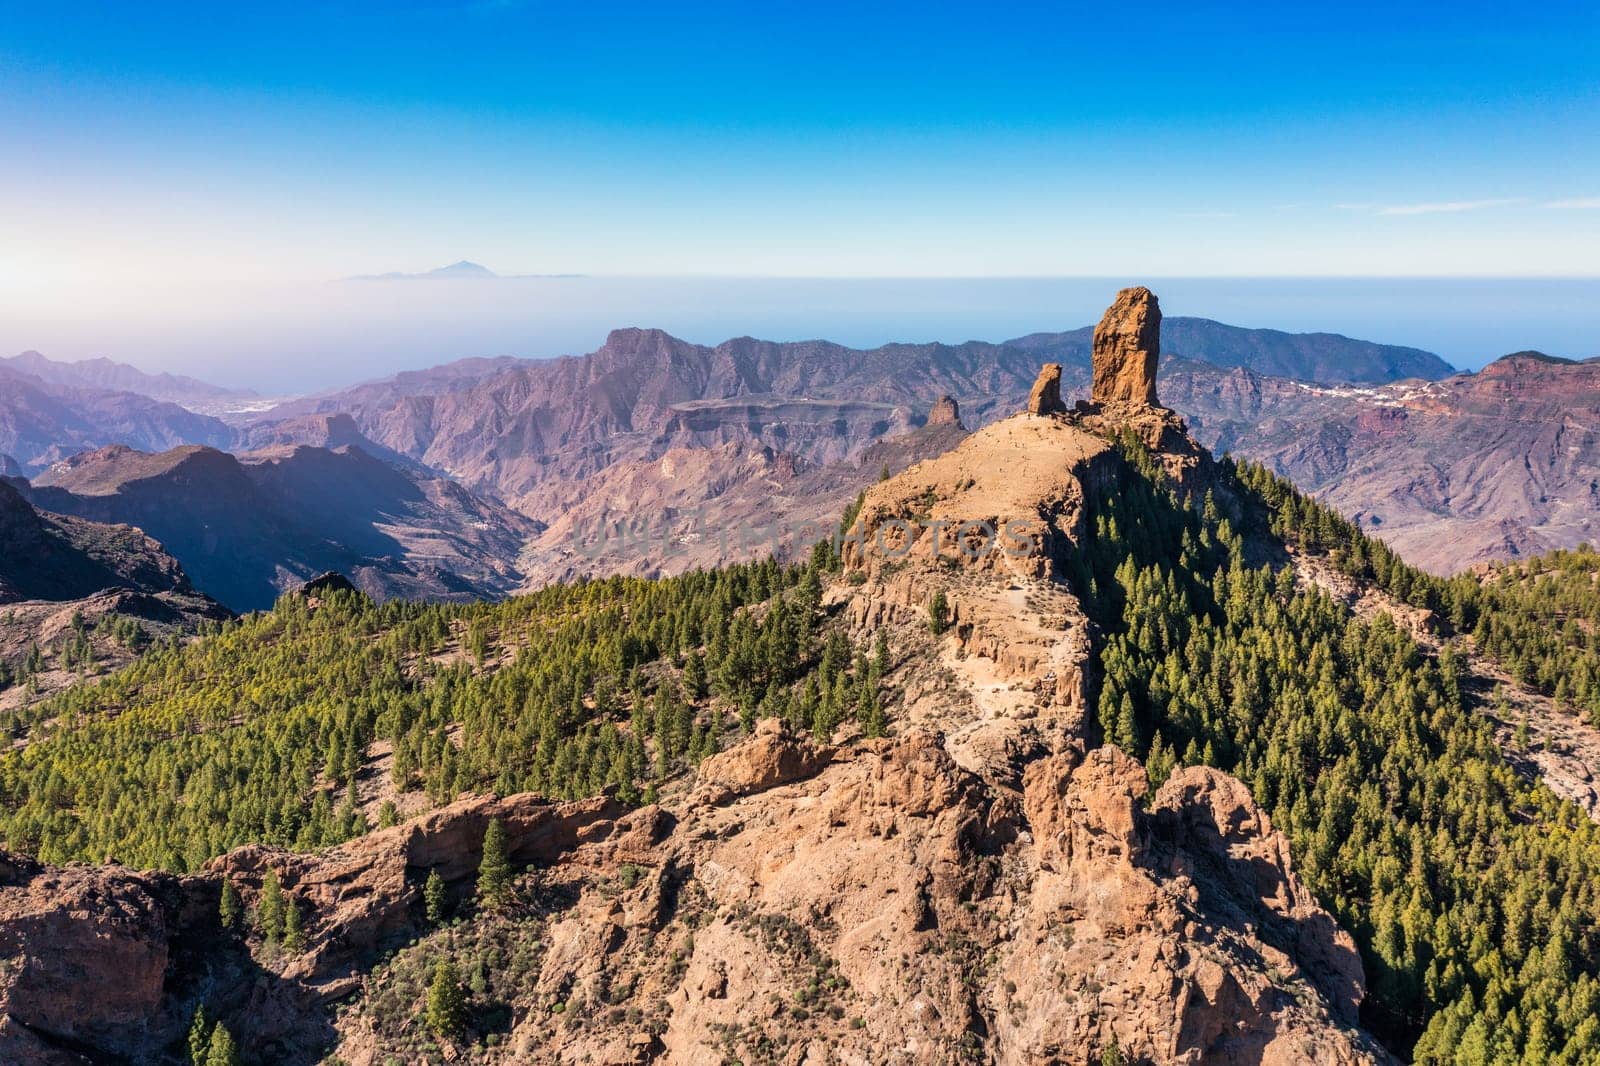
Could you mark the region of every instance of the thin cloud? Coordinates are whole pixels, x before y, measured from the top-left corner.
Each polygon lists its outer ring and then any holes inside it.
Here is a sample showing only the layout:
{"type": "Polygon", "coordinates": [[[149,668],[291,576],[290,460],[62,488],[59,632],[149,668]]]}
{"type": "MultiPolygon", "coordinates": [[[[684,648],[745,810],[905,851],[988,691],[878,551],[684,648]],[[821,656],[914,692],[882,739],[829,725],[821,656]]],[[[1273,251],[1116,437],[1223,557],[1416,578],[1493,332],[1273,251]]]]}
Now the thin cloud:
{"type": "Polygon", "coordinates": [[[1456,213],[1482,210],[1512,205],[1524,202],[1524,198],[1500,198],[1463,201],[1434,202],[1402,205],[1391,205],[1380,208],[1377,213],[1381,215],[1397,216],[1442,213],[1456,213]]]}
{"type": "Polygon", "coordinates": [[[1600,197],[1589,197],[1587,198],[1574,198],[1547,202],[1543,206],[1549,209],[1600,209],[1600,197]]]}

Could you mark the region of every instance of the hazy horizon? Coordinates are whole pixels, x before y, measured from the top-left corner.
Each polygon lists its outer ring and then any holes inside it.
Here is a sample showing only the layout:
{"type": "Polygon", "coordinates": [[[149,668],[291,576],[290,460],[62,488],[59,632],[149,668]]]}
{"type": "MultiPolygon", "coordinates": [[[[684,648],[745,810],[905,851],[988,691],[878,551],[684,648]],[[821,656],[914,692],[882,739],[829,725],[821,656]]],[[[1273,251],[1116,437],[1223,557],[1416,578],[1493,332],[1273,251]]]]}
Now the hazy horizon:
{"type": "Polygon", "coordinates": [[[549,356],[594,350],[615,326],[655,326],[704,344],[741,334],[870,346],[890,341],[995,339],[1092,323],[1120,283],[1153,284],[1170,312],[1252,326],[1332,332],[1428,349],[1465,368],[1527,346],[1579,357],[1600,353],[1600,70],[1600,6],[1557,2],[1513,11],[1471,3],[1261,9],[1157,2],[1139,7],[921,5],[531,4],[514,0],[228,6],[152,3],[17,6],[0,32],[0,141],[21,164],[0,169],[0,351],[38,350],[54,358],[102,357],[274,392],[322,388],[473,355],[549,356]],[[355,275],[427,271],[466,258],[505,275],[587,275],[454,284],[335,282],[355,275]]]}
{"type": "Polygon", "coordinates": [[[421,269],[468,257],[506,273],[793,276],[1591,275],[1600,272],[1600,67],[1594,63],[1600,8],[1558,1],[1514,10],[1472,3],[1249,9],[1188,2],[1121,7],[912,5],[538,4],[499,0],[217,6],[155,0],[146,4],[12,5],[0,36],[0,141],[21,164],[0,170],[0,287],[141,285],[147,278],[273,282],[421,269]]]}
{"type": "Polygon", "coordinates": [[[1433,351],[1460,369],[1476,369],[1506,352],[1530,348],[1577,359],[1600,354],[1600,278],[1187,278],[1126,275],[1097,278],[891,278],[540,277],[471,281],[320,282],[297,285],[155,285],[89,294],[61,286],[21,296],[0,293],[0,355],[34,349],[57,361],[104,357],[152,372],[175,372],[271,395],[317,391],[469,357],[508,355],[540,359],[593,351],[612,328],[655,327],[692,342],[711,345],[742,334],[777,341],[824,339],[864,349],[891,342],[1000,341],[1033,332],[1068,330],[1092,324],[1118,287],[1146,283],[1157,291],[1166,314],[1209,318],[1243,327],[1331,333],[1433,351]]]}

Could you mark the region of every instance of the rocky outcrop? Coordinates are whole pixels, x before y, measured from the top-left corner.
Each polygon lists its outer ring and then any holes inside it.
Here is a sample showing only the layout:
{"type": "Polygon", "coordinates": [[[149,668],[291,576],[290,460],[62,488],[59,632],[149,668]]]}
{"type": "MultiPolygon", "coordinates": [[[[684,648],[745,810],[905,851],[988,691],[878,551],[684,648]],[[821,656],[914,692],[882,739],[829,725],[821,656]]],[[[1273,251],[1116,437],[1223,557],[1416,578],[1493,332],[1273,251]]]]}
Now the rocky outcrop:
{"type": "MultiPolygon", "coordinates": [[[[1090,749],[1088,620],[1059,575],[1079,540],[1086,488],[1117,476],[1117,461],[1105,438],[1128,428],[1143,435],[1179,480],[1204,477],[1207,460],[1169,411],[1125,404],[1048,419],[1023,416],[982,428],[950,453],[867,491],[858,539],[845,545],[846,562],[867,578],[847,599],[848,615],[864,635],[887,628],[918,665],[905,673],[897,723],[934,731],[949,780],[967,782],[946,804],[969,802],[975,854],[992,848],[1019,880],[977,889],[975,898],[1004,932],[975,933],[935,904],[928,923],[978,940],[975,950],[997,960],[981,981],[977,1004],[938,999],[939,978],[925,969],[906,992],[926,1013],[980,1027],[995,1062],[1093,1062],[1113,1039],[1134,1062],[1262,1064],[1382,1062],[1387,1053],[1353,1028],[1364,984],[1354,943],[1312,899],[1289,865],[1287,845],[1236,780],[1209,770],[1182,770],[1150,801],[1143,767],[1113,747],[1090,749]],[[1004,554],[963,556],[947,531],[969,518],[1000,523],[1021,516],[1034,517],[1037,550],[1029,566],[1004,554]],[[928,606],[938,592],[945,598],[947,618],[942,635],[927,637],[928,606]],[[935,531],[943,532],[944,553],[935,552],[935,531]]],[[[873,998],[895,1001],[893,986],[874,975],[873,998]]],[[[910,1025],[889,1033],[920,1047],[910,1025]]],[[[836,762],[816,780],[842,772],[836,762]]]]}
{"type": "Polygon", "coordinates": [[[149,1021],[160,1013],[179,894],[176,877],[140,874],[117,867],[52,869],[0,852],[0,994],[0,1057],[9,1062],[77,1061],[73,1049],[123,1046],[139,1037],[149,1021]]]}
{"type": "Polygon", "coordinates": [[[814,776],[833,756],[832,750],[792,735],[778,719],[765,719],[758,724],[751,739],[733,750],[719,753],[705,760],[699,768],[698,777],[705,790],[699,795],[713,802],[764,791],[782,784],[814,776]]]}
{"type": "Polygon", "coordinates": [[[1065,410],[1060,392],[1062,368],[1060,364],[1046,363],[1041,369],[1032,387],[1025,409],[1026,413],[1040,416],[1058,413],[1065,410]]]}
{"type": "Polygon", "coordinates": [[[932,426],[944,425],[961,426],[959,403],[948,394],[944,394],[937,399],[931,407],[925,425],[932,426]]]}
{"type": "Polygon", "coordinates": [[[1112,1037],[1134,1062],[1242,1064],[1356,1063],[1386,1060],[1372,1042],[1318,1019],[1318,1011],[1333,1009],[1347,1026],[1355,1020],[1348,997],[1335,1003],[1321,985],[1325,978],[1344,996],[1361,997],[1360,960],[1351,942],[1314,903],[1305,909],[1305,891],[1287,865],[1286,842],[1272,830],[1239,783],[1218,773],[1212,784],[1225,800],[1191,787],[1164,787],[1148,815],[1140,805],[1147,788],[1143,767],[1111,746],[1084,753],[1070,750],[1030,765],[1022,798],[1034,845],[1031,895],[1000,966],[1012,1008],[996,1021],[1011,1062],[1083,1061],[1079,1047],[1104,1047],[1112,1037]],[[1254,924],[1267,916],[1292,913],[1301,937],[1281,946],[1254,924]],[[1212,828],[1219,818],[1228,826],[1228,845],[1220,844],[1212,828]],[[1309,982],[1320,992],[1303,999],[1296,988],[1309,982]]]}
{"type": "Polygon", "coordinates": [[[1257,806],[1243,782],[1210,767],[1196,766],[1177,769],[1159,790],[1150,806],[1154,827],[1171,854],[1169,870],[1178,871],[1209,893],[1218,906],[1228,906],[1276,955],[1297,958],[1341,1021],[1354,1026],[1365,985],[1360,958],[1353,940],[1316,901],[1294,873],[1287,839],[1273,828],[1266,813],[1257,806]]]}
{"type": "Polygon", "coordinates": [[[248,903],[256,900],[268,868],[275,870],[286,893],[304,907],[310,946],[304,954],[288,962],[284,972],[336,995],[342,993],[375,951],[416,927],[422,882],[435,871],[458,896],[468,894],[482,854],[482,839],[491,818],[505,826],[509,858],[521,864],[552,862],[587,839],[608,834],[625,808],[605,797],[556,806],[532,795],[522,794],[501,800],[467,799],[438,809],[402,825],[376,833],[315,856],[262,846],[247,846],[211,862],[206,873],[232,880],[248,903]]]}
{"type": "MultiPolygon", "coordinates": [[[[319,854],[248,845],[215,860],[199,874],[183,877],[111,866],[52,868],[0,851],[0,1061],[33,1063],[164,1062],[167,1045],[180,1037],[200,1000],[271,1062],[318,1062],[331,1038],[324,1005],[356,991],[382,952],[408,941],[424,928],[421,888],[429,873],[438,872],[457,901],[471,895],[488,820],[497,817],[505,828],[509,857],[521,865],[554,863],[586,843],[615,835],[624,809],[606,796],[564,805],[521,794],[501,800],[467,799],[319,854]],[[256,906],[269,868],[304,919],[308,947],[301,955],[276,955],[221,929],[217,913],[223,877],[233,882],[248,909],[256,906]]],[[[627,825],[651,836],[654,808],[629,814],[627,825]]]]}
{"type": "Polygon", "coordinates": [[[1156,394],[1156,376],[1159,362],[1161,315],[1155,294],[1142,286],[1121,290],[1094,331],[1091,401],[1077,403],[1070,417],[1074,424],[1092,434],[1113,440],[1130,433],[1150,448],[1172,476],[1183,482],[1203,462],[1202,452],[1178,414],[1159,405],[1156,394]]]}
{"type": "Polygon", "coordinates": [[[293,588],[291,592],[306,599],[312,608],[319,606],[322,601],[331,595],[338,593],[358,593],[358,589],[347,577],[336,571],[328,571],[309,579],[293,588]]]}
{"type": "Polygon", "coordinates": [[[1023,417],[1002,420],[972,434],[947,453],[915,465],[901,475],[868,489],[858,519],[857,536],[842,543],[845,564],[874,572],[903,561],[947,562],[969,569],[1050,577],[1074,538],[1073,529],[1081,513],[1083,477],[1089,476],[1092,460],[1109,450],[1106,442],[1062,420],[1023,417]]]}
{"type": "Polygon", "coordinates": [[[308,1064],[330,1052],[357,1066],[390,1058],[366,1005],[373,962],[406,946],[421,930],[420,882],[437,870],[458,900],[470,892],[488,818],[502,819],[514,862],[529,869],[528,898],[553,901],[510,919],[534,927],[542,952],[513,1003],[515,1023],[491,1061],[696,1062],[789,1047],[776,1061],[878,1061],[889,1047],[910,1063],[948,1063],[976,1045],[988,1061],[1093,1063],[1113,1040],[1135,1061],[1192,1064],[1384,1063],[1388,1056],[1348,1024],[1362,991],[1360,963],[1348,938],[1314,905],[1288,865],[1286,845],[1236,781],[1208,770],[1181,770],[1143,811],[1144,769],[1115,749],[1071,745],[1029,764],[1019,792],[994,784],[954,761],[941,734],[918,728],[830,754],[766,725],[754,737],[705,762],[698,789],[671,813],[652,806],[626,813],[606,799],[552,806],[530,797],[463,801],[319,855],[253,847],[230,853],[191,878],[107,869],[54,870],[16,859],[0,869],[0,949],[13,961],[0,978],[0,1047],[17,1061],[78,1063],[115,1055],[160,1062],[201,996],[246,1043],[279,1062],[308,1064]],[[220,877],[229,876],[251,907],[269,867],[306,919],[307,951],[293,958],[269,957],[254,979],[208,950],[212,980],[202,988],[164,981],[172,958],[201,933],[227,944],[214,919],[220,877]],[[610,1003],[651,1005],[650,1020],[585,1026],[580,1019],[610,1003]]]}
{"type": "Polygon", "coordinates": [[[1155,294],[1145,287],[1133,287],[1121,290],[1096,327],[1093,338],[1091,402],[1104,407],[1157,407],[1156,377],[1160,348],[1161,313],[1155,294]]]}

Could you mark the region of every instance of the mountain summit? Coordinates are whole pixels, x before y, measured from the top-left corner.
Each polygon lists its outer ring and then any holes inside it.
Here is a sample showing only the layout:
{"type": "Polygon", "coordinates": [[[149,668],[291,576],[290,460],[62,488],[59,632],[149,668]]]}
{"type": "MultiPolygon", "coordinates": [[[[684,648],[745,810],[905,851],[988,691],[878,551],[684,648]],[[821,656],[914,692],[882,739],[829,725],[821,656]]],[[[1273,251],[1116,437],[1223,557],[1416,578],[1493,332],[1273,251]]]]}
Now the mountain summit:
{"type": "Polygon", "coordinates": [[[481,265],[467,260],[462,260],[449,265],[418,273],[411,273],[396,271],[370,275],[358,275],[347,280],[377,280],[381,281],[404,280],[466,280],[495,279],[501,276],[481,265]]]}

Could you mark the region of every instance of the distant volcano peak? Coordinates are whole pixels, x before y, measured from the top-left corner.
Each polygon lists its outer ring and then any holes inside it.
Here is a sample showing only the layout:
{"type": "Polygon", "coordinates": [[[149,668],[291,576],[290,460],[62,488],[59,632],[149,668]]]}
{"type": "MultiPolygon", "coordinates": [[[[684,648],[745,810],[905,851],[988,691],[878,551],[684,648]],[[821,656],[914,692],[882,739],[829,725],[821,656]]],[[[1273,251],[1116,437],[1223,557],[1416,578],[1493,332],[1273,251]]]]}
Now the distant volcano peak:
{"type": "Polygon", "coordinates": [[[501,276],[478,263],[466,260],[461,260],[449,265],[418,273],[394,271],[379,274],[359,275],[348,280],[459,280],[495,279],[501,276]]]}

